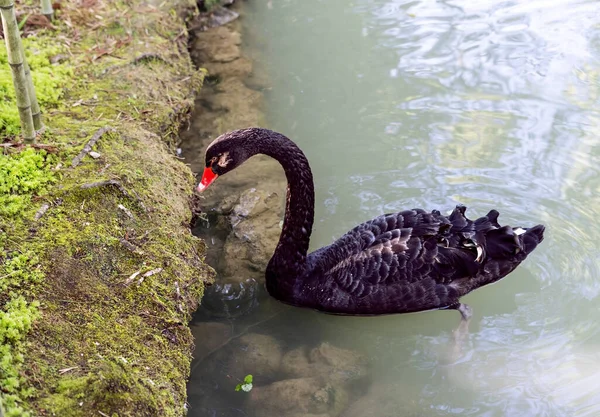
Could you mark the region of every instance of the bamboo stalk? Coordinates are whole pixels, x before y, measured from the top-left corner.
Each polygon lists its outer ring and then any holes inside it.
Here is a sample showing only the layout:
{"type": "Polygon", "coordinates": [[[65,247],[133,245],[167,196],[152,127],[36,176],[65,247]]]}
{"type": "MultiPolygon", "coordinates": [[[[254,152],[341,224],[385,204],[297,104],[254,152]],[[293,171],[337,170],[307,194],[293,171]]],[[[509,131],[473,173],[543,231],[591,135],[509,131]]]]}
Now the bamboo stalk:
{"type": "Polygon", "coordinates": [[[52,5],[51,0],[41,0],[41,10],[42,14],[46,16],[48,20],[52,22],[54,15],[53,9],[52,5]]]}
{"type": "Polygon", "coordinates": [[[31,142],[35,141],[35,132],[25,73],[23,50],[14,8],[14,2],[11,0],[0,0],[0,8],[9,64],[11,68],[16,96],[16,100],[19,113],[24,140],[27,142],[31,142]]]}
{"type": "Polygon", "coordinates": [[[27,82],[27,89],[30,101],[34,128],[37,132],[43,128],[43,124],[41,114],[41,110],[38,103],[37,99],[34,85],[32,79],[30,68],[25,58],[25,55],[23,51],[24,62],[24,66],[25,74],[27,82]]]}

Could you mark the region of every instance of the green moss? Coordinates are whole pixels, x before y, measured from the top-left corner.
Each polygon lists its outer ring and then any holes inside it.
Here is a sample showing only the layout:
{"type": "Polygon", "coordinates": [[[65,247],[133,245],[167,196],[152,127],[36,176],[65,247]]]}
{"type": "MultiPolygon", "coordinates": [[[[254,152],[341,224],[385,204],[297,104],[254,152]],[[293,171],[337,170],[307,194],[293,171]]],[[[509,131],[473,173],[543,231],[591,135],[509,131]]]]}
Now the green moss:
{"type": "Polygon", "coordinates": [[[3,261],[0,271],[0,385],[4,394],[4,403],[7,409],[7,416],[28,415],[22,407],[21,402],[28,398],[33,392],[32,387],[27,387],[19,371],[24,362],[24,355],[25,347],[22,342],[31,328],[33,322],[39,315],[39,301],[28,302],[25,298],[26,291],[18,291],[41,281],[43,276],[38,267],[38,258],[32,253],[17,253],[10,257],[5,254],[0,257],[3,261]]]}
{"type": "Polygon", "coordinates": [[[0,304],[3,344],[0,385],[7,415],[49,415],[76,416],[99,415],[138,416],[143,415],[182,416],[193,341],[187,324],[211,275],[202,260],[204,245],[189,233],[189,202],[194,180],[190,170],[167,151],[193,103],[194,94],[201,85],[204,73],[195,70],[188,56],[183,21],[170,11],[180,2],[172,0],[151,8],[142,0],[107,2],[97,1],[92,14],[64,1],[56,22],[57,32],[43,31],[36,35],[35,45],[45,45],[33,54],[43,62],[55,52],[52,39],[78,39],[70,44],[65,68],[73,68],[73,77],[64,83],[60,96],[50,97],[55,90],[41,91],[49,97],[44,119],[47,129],[39,142],[57,146],[59,155],[28,149],[0,157],[0,218],[0,304]],[[98,129],[109,125],[115,131],[103,135],[93,148],[102,155],[97,159],[86,156],[76,168],[71,168],[71,160],[98,129]],[[110,185],[85,189],[80,186],[109,179],[118,181],[119,187],[110,185]],[[112,53],[94,58],[90,50],[108,45],[112,53]],[[145,52],[159,55],[163,60],[134,60],[145,52]],[[51,206],[39,220],[33,217],[43,203],[51,206]],[[127,35],[127,42],[115,41],[127,35]]]}
{"type": "Polygon", "coordinates": [[[48,185],[56,181],[56,178],[50,168],[56,163],[57,158],[52,155],[47,154],[45,150],[37,151],[32,148],[28,148],[19,153],[6,155],[0,154],[0,215],[7,216],[14,216],[23,213],[24,209],[30,201],[32,196],[37,192],[43,192],[48,185]]]}
{"type": "MultiPolygon", "coordinates": [[[[50,107],[58,104],[65,88],[73,74],[73,69],[66,63],[52,65],[50,58],[65,52],[65,48],[54,39],[47,37],[40,38],[36,37],[31,37],[23,40],[23,46],[26,53],[26,58],[31,70],[33,83],[36,90],[36,96],[43,113],[50,107]]],[[[11,72],[8,62],[6,48],[0,48],[0,113],[2,117],[0,121],[0,135],[17,135],[20,131],[20,124],[18,112],[15,102],[15,95],[11,72]]]]}

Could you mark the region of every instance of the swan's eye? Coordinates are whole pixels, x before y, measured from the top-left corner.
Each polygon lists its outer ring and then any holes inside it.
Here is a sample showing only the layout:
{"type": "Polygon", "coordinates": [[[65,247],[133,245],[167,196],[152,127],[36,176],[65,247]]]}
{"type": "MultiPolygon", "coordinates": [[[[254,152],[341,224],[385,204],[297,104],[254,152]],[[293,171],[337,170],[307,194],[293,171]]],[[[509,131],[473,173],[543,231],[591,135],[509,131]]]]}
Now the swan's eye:
{"type": "Polygon", "coordinates": [[[215,157],[211,158],[211,159],[208,166],[211,167],[212,167],[213,164],[217,161],[218,157],[215,157]]]}
{"type": "Polygon", "coordinates": [[[232,160],[229,155],[229,152],[225,152],[218,155],[218,161],[217,163],[220,167],[224,168],[228,167],[227,166],[232,160]]]}

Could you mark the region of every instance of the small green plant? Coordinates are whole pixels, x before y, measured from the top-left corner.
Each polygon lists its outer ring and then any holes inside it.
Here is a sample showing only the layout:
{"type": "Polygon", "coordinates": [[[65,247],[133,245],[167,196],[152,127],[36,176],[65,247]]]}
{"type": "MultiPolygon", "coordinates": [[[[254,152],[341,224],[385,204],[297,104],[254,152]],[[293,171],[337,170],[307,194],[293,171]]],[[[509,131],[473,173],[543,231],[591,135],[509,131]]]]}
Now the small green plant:
{"type": "Polygon", "coordinates": [[[48,154],[44,151],[37,151],[32,148],[27,148],[20,153],[9,155],[4,155],[0,154],[0,215],[9,217],[18,215],[23,210],[34,194],[45,190],[46,186],[55,181],[56,179],[53,173],[50,169],[57,159],[54,155],[48,154]]]}
{"type": "Polygon", "coordinates": [[[240,391],[249,392],[252,390],[253,386],[252,381],[253,383],[253,377],[250,373],[244,377],[243,383],[237,384],[235,390],[236,391],[240,391]]]}

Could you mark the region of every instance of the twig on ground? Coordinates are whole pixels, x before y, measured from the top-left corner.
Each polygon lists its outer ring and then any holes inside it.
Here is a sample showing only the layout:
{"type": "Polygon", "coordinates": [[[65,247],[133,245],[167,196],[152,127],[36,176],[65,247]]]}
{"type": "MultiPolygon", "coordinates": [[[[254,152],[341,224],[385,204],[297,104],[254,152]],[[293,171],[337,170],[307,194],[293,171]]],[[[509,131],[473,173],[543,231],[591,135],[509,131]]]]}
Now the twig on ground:
{"type": "Polygon", "coordinates": [[[36,149],[42,149],[48,151],[46,152],[54,153],[58,151],[58,147],[57,145],[45,144],[27,144],[23,143],[7,142],[9,143],[4,143],[0,144],[0,148],[22,148],[28,146],[32,147],[36,149]]]}
{"type": "Polygon", "coordinates": [[[73,367],[64,368],[59,370],[59,374],[61,375],[65,373],[69,372],[78,368],[80,367],[78,366],[71,366],[73,367]]]}
{"type": "Polygon", "coordinates": [[[144,254],[144,251],[142,249],[123,238],[123,239],[120,240],[120,243],[127,249],[137,254],[142,255],[144,254]]]}
{"type": "Polygon", "coordinates": [[[129,237],[128,240],[141,240],[147,238],[150,233],[149,229],[148,231],[144,232],[144,234],[140,236],[134,237],[129,237]]]}
{"type": "Polygon", "coordinates": [[[135,58],[131,63],[131,64],[135,65],[141,62],[146,61],[151,61],[153,60],[160,61],[166,64],[170,65],[172,64],[158,54],[152,53],[145,53],[135,58]]]}
{"type": "Polygon", "coordinates": [[[101,181],[97,182],[84,184],[79,187],[83,189],[88,189],[98,187],[108,186],[110,185],[114,186],[125,196],[131,199],[131,195],[129,193],[118,180],[106,180],[105,181],[101,181]]]}
{"type": "Polygon", "coordinates": [[[34,219],[35,221],[39,221],[41,218],[46,212],[49,209],[50,205],[46,203],[45,205],[44,203],[36,213],[34,217],[34,219]]]}
{"type": "MultiPolygon", "coordinates": [[[[160,273],[164,269],[159,267],[146,272],[138,279],[138,287],[144,280],[144,279],[151,276],[160,273]]],[[[131,284],[141,272],[141,270],[139,270],[135,272],[129,277],[124,281],[124,286],[127,286],[131,284]]]]}
{"type": "Polygon", "coordinates": [[[130,62],[126,64],[119,64],[110,66],[103,70],[102,73],[103,75],[108,73],[116,69],[122,68],[126,67],[130,65],[136,65],[143,62],[152,61],[159,61],[164,63],[168,65],[172,65],[171,63],[160,55],[155,53],[145,53],[135,58],[130,62]]]}
{"type": "Polygon", "coordinates": [[[126,197],[136,201],[143,210],[146,211],[148,210],[136,192],[132,190],[133,196],[125,188],[119,181],[115,180],[107,180],[91,183],[81,185],[80,188],[84,189],[88,189],[98,187],[109,186],[111,185],[115,187],[126,197]]]}
{"type": "Polygon", "coordinates": [[[120,203],[117,207],[123,211],[129,218],[133,220],[134,218],[133,213],[132,215],[131,211],[121,204],[120,203]]]}
{"type": "Polygon", "coordinates": [[[162,268],[158,268],[151,270],[143,274],[141,278],[138,281],[138,286],[141,285],[145,278],[146,278],[161,272],[164,269],[162,268]]]}
{"type": "Polygon", "coordinates": [[[72,160],[72,168],[76,167],[87,154],[91,151],[93,146],[106,132],[113,131],[114,129],[110,127],[104,127],[97,130],[92,137],[84,147],[80,153],[72,160]]]}
{"type": "Polygon", "coordinates": [[[148,212],[148,210],[144,204],[142,200],[139,196],[135,190],[131,190],[131,191],[137,200],[137,201],[140,206],[144,211],[148,212]]]}
{"type": "Polygon", "coordinates": [[[0,275],[0,279],[3,279],[13,275],[17,273],[18,273],[22,272],[20,270],[17,270],[13,271],[5,275],[1,276],[0,275]]]}
{"type": "Polygon", "coordinates": [[[130,285],[133,281],[141,272],[141,270],[139,270],[135,272],[129,277],[124,281],[124,285],[126,286],[130,285]]]}
{"type": "Polygon", "coordinates": [[[181,300],[181,295],[179,283],[180,282],[176,281],[175,280],[174,287],[175,285],[176,297],[178,301],[177,306],[179,311],[184,314],[185,312],[181,300]]]}
{"type": "Polygon", "coordinates": [[[99,174],[103,174],[107,168],[109,168],[111,165],[111,163],[107,163],[99,172],[99,174]]]}

